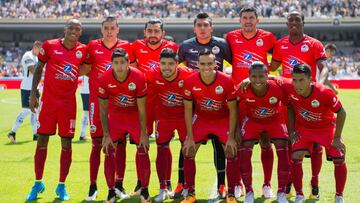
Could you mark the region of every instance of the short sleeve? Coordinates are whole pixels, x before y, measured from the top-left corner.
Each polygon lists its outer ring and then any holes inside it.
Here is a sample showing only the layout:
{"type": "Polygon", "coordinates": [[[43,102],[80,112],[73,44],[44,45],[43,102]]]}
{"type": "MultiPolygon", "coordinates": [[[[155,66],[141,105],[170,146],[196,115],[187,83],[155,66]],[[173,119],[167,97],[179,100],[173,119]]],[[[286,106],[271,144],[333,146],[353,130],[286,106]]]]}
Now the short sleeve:
{"type": "Polygon", "coordinates": [[[91,52],[92,48],[92,43],[90,42],[87,47],[86,57],[84,63],[88,64],[92,64],[93,62],[93,57],[94,57],[91,52]]]}
{"type": "Polygon", "coordinates": [[[236,100],[237,98],[237,91],[235,90],[235,86],[232,80],[229,78],[227,82],[226,93],[226,100],[229,101],[236,100]]]}
{"type": "Polygon", "coordinates": [[[34,59],[30,57],[30,56],[26,54],[24,57],[23,62],[24,60],[24,65],[27,67],[36,65],[35,64],[35,63],[34,59]]]}
{"type": "Polygon", "coordinates": [[[337,112],[342,108],[342,105],[338,97],[329,89],[325,89],[324,91],[326,100],[327,102],[328,107],[332,110],[331,111],[336,113],[337,112]]]}
{"type": "Polygon", "coordinates": [[[316,40],[314,40],[313,47],[313,51],[314,57],[316,61],[320,59],[326,59],[325,50],[323,45],[320,41],[316,40]]]}
{"type": "Polygon", "coordinates": [[[184,44],[182,44],[179,46],[178,55],[179,59],[179,63],[186,61],[185,60],[185,48],[184,44]]]}
{"type": "Polygon", "coordinates": [[[228,63],[232,64],[232,53],[228,43],[225,41],[224,40],[223,50],[224,48],[223,52],[224,54],[224,58],[228,63]]]}
{"type": "Polygon", "coordinates": [[[273,60],[278,61],[279,61],[279,62],[283,60],[283,56],[282,56],[280,48],[280,44],[279,41],[277,41],[274,46],[272,57],[273,60]]]}
{"type": "Polygon", "coordinates": [[[48,61],[50,52],[49,51],[51,45],[50,44],[47,40],[43,43],[43,44],[41,48],[40,49],[40,53],[39,51],[38,57],[39,61],[44,62],[42,63],[46,63],[48,61]]]}
{"type": "Polygon", "coordinates": [[[184,81],[183,92],[183,99],[187,100],[191,100],[189,101],[193,100],[192,95],[192,86],[191,81],[189,78],[184,81]]]}
{"type": "Polygon", "coordinates": [[[147,92],[147,85],[145,80],[145,76],[141,73],[138,74],[139,76],[136,82],[136,87],[137,85],[136,90],[137,90],[136,93],[136,97],[139,98],[146,96],[147,92]]]}
{"type": "Polygon", "coordinates": [[[99,86],[97,92],[98,90],[98,97],[99,97],[103,99],[108,99],[109,96],[107,90],[106,85],[106,81],[107,81],[105,77],[106,75],[105,73],[101,78],[100,76],[99,82],[99,86]]]}
{"type": "Polygon", "coordinates": [[[131,63],[135,62],[136,58],[135,57],[133,45],[132,43],[128,43],[126,47],[123,48],[127,51],[130,63],[131,63]]]}

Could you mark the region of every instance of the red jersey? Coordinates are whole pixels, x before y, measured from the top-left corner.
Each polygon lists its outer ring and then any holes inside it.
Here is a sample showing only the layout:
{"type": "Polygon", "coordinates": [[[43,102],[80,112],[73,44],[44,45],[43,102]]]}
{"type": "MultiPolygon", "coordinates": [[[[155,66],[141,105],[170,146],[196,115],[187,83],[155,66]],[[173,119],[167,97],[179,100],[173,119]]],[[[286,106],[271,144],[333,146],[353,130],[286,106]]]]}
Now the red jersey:
{"type": "Polygon", "coordinates": [[[74,48],[68,50],[62,43],[63,39],[58,39],[48,40],[44,42],[38,56],[39,61],[46,63],[44,82],[43,98],[46,98],[47,95],[52,95],[63,99],[75,97],[75,93],[77,88],[78,82],[78,77],[80,65],[84,62],[86,55],[86,45],[77,42],[74,48]]]}
{"type": "Polygon", "coordinates": [[[282,103],[287,99],[283,90],[276,82],[272,80],[268,80],[268,86],[265,95],[260,97],[256,95],[250,87],[244,92],[241,92],[241,90],[238,90],[238,95],[240,99],[240,102],[244,102],[247,117],[256,121],[256,122],[269,123],[278,121],[278,119],[283,119],[283,115],[280,107],[282,103]]]}
{"type": "Polygon", "coordinates": [[[273,47],[276,43],[276,39],[274,35],[270,32],[260,29],[258,29],[256,34],[253,38],[249,39],[245,38],[242,33],[242,29],[240,29],[229,32],[226,36],[226,40],[230,47],[232,52],[232,76],[236,82],[236,83],[240,83],[241,81],[249,77],[248,71],[250,66],[252,62],[256,61],[260,61],[264,63],[268,68],[267,54],[273,47]]]}
{"type": "Polygon", "coordinates": [[[115,45],[111,48],[107,48],[104,44],[102,39],[98,39],[88,42],[88,54],[85,62],[91,65],[91,69],[89,75],[89,88],[91,97],[96,99],[99,85],[98,80],[102,75],[105,71],[111,68],[111,57],[114,50],[118,48],[122,48],[128,53],[130,61],[134,60],[131,53],[131,47],[129,42],[122,40],[118,39],[115,45]]]}
{"type": "Polygon", "coordinates": [[[326,59],[325,51],[323,46],[321,42],[311,37],[304,35],[303,40],[296,44],[291,43],[288,36],[285,37],[276,42],[273,53],[272,60],[278,61],[282,63],[282,76],[287,78],[291,78],[292,70],[294,65],[304,63],[308,64],[311,68],[312,74],[312,79],[316,81],[317,79],[317,60],[326,59]]]}
{"type": "Polygon", "coordinates": [[[295,111],[295,124],[303,126],[307,128],[326,128],[330,125],[334,125],[335,121],[335,117],[334,112],[338,112],[342,108],[342,104],[336,95],[329,89],[317,83],[313,83],[311,87],[312,91],[310,95],[306,98],[296,93],[295,89],[289,80],[283,80],[282,85],[286,93],[289,97],[289,100],[295,111]]]}
{"type": "Polygon", "coordinates": [[[109,116],[116,114],[121,114],[126,115],[138,111],[137,102],[137,98],[141,97],[146,96],[147,92],[147,88],[144,75],[143,73],[135,68],[129,67],[129,71],[127,76],[125,80],[121,82],[116,79],[112,69],[109,70],[104,73],[99,80],[98,96],[104,99],[108,99],[108,106],[109,116]]]}
{"type": "Polygon", "coordinates": [[[183,95],[183,90],[184,80],[188,78],[192,73],[193,75],[193,70],[185,67],[177,67],[177,74],[176,78],[171,81],[164,79],[159,68],[152,69],[147,72],[148,88],[153,90],[153,92],[157,97],[156,107],[156,111],[157,119],[161,120],[162,119],[172,119],[179,120],[184,117],[183,95]]]}
{"type": "Polygon", "coordinates": [[[236,99],[236,93],[232,79],[224,73],[216,71],[216,75],[214,81],[210,84],[205,84],[202,80],[199,73],[192,74],[184,83],[184,91],[183,98],[195,102],[195,114],[201,117],[208,119],[217,119],[228,118],[229,112],[227,105],[227,101],[231,101],[236,99]]]}

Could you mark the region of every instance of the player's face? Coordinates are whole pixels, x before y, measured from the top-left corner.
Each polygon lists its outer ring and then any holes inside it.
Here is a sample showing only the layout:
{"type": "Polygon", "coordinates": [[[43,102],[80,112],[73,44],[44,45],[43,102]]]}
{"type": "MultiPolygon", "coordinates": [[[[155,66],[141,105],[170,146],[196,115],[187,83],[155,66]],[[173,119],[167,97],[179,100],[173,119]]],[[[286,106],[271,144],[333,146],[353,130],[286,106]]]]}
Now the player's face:
{"type": "Polygon", "coordinates": [[[160,61],[160,70],[162,75],[165,79],[172,78],[176,73],[177,64],[176,60],[175,60],[171,58],[161,58],[160,61]]]}
{"type": "Polygon", "coordinates": [[[33,52],[37,57],[40,51],[41,47],[36,47],[36,45],[33,49],[33,52]]]}
{"type": "Polygon", "coordinates": [[[159,23],[155,23],[157,24],[148,24],[147,28],[144,30],[144,34],[146,41],[152,45],[155,45],[161,42],[161,40],[165,34],[166,33],[162,30],[161,29],[161,24],[159,23]]]}
{"type": "Polygon", "coordinates": [[[300,14],[290,14],[287,20],[288,31],[290,35],[296,35],[300,33],[303,33],[303,23],[304,23],[302,19],[300,14]]]}
{"type": "Polygon", "coordinates": [[[70,41],[73,42],[77,42],[82,33],[82,29],[81,24],[76,21],[71,21],[73,22],[69,22],[65,28],[64,33],[65,31],[65,39],[70,41]]]}
{"type": "Polygon", "coordinates": [[[256,90],[264,90],[266,88],[267,80],[267,73],[262,70],[258,69],[253,69],[255,70],[252,70],[249,76],[250,81],[251,85],[252,88],[256,90]]]}
{"type": "Polygon", "coordinates": [[[254,12],[243,12],[240,18],[240,23],[244,32],[255,32],[257,24],[259,21],[254,12]]]}
{"type": "Polygon", "coordinates": [[[335,55],[335,51],[330,49],[326,49],[325,52],[327,58],[331,58],[335,55]]]}
{"type": "Polygon", "coordinates": [[[212,26],[209,20],[207,19],[197,19],[197,20],[194,26],[194,32],[197,38],[200,39],[207,39],[211,38],[211,34],[213,30],[212,26]]]}
{"type": "Polygon", "coordinates": [[[212,53],[211,55],[201,55],[198,60],[198,65],[199,71],[201,75],[201,76],[205,77],[209,77],[213,76],[214,73],[215,75],[215,70],[216,66],[215,57],[212,53]]]}
{"type": "Polygon", "coordinates": [[[127,73],[129,64],[128,60],[123,57],[117,57],[113,59],[112,64],[112,68],[116,73],[120,74],[127,73]]]}
{"type": "Polygon", "coordinates": [[[107,21],[109,22],[104,22],[101,28],[101,31],[104,39],[109,41],[116,40],[119,32],[119,28],[116,21],[107,21]]]}
{"type": "Polygon", "coordinates": [[[296,92],[300,95],[306,97],[308,96],[311,90],[311,77],[308,77],[306,74],[302,73],[294,73],[292,76],[292,82],[294,86],[296,92]]]}

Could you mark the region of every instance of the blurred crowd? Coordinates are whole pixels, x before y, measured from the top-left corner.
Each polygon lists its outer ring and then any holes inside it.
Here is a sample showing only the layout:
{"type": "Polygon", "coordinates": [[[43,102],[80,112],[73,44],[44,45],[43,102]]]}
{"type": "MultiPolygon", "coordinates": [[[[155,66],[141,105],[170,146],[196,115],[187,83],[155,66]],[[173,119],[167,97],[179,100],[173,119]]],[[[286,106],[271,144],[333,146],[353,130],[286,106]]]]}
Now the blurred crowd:
{"type": "Polygon", "coordinates": [[[199,12],[208,12],[213,18],[237,18],[242,5],[250,5],[255,6],[258,10],[259,15],[265,18],[280,18],[286,16],[289,11],[296,10],[300,10],[304,13],[306,17],[320,18],[349,17],[360,17],[360,0],[0,0],[0,18],[15,18],[19,19],[44,18],[70,18],[74,16],[84,18],[91,18],[100,19],[110,14],[118,16],[120,18],[147,18],[151,17],[166,18],[191,18],[199,12]]]}

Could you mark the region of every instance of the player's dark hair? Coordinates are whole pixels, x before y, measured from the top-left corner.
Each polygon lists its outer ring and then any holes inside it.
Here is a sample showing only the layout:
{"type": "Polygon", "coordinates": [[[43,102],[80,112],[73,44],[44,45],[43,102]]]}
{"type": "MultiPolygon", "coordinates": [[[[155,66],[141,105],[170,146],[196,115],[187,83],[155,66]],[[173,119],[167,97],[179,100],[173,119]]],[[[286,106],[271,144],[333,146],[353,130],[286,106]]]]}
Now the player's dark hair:
{"type": "Polygon", "coordinates": [[[129,59],[128,54],[125,50],[121,48],[117,48],[116,51],[115,49],[112,55],[111,60],[112,62],[114,58],[122,57],[126,59],[127,60],[129,59]]]}
{"type": "Polygon", "coordinates": [[[152,19],[151,19],[145,23],[145,31],[148,26],[148,24],[155,25],[156,24],[160,24],[160,27],[162,31],[164,30],[163,27],[163,23],[161,19],[156,18],[152,19]]]}
{"type": "Polygon", "coordinates": [[[102,21],[101,25],[103,26],[105,22],[114,22],[115,20],[117,28],[118,26],[117,20],[115,16],[108,16],[102,21]]]}
{"type": "Polygon", "coordinates": [[[163,38],[168,41],[175,42],[175,41],[174,37],[169,35],[165,35],[163,38]]]}
{"type": "MultiPolygon", "coordinates": [[[[205,55],[209,56],[210,55],[214,55],[211,51],[211,50],[206,48],[204,49],[200,51],[199,50],[198,57],[199,60],[200,56],[204,56],[205,55]]],[[[213,57],[214,59],[215,61],[215,56],[213,57]]]]}
{"type": "Polygon", "coordinates": [[[310,66],[304,63],[305,64],[298,64],[293,67],[293,69],[292,73],[295,74],[305,74],[307,77],[311,77],[311,70],[310,66]]]}
{"type": "Polygon", "coordinates": [[[161,52],[160,55],[160,59],[165,58],[169,58],[173,59],[177,62],[178,61],[178,57],[177,53],[172,50],[173,49],[168,48],[164,48],[161,52]]]}
{"type": "Polygon", "coordinates": [[[33,48],[36,47],[40,48],[42,46],[42,42],[37,40],[33,43],[33,48]]]}
{"type": "Polygon", "coordinates": [[[246,6],[241,9],[239,15],[241,19],[243,13],[248,12],[254,12],[254,13],[257,19],[258,17],[258,15],[256,10],[255,7],[250,6],[246,6]]]}
{"type": "Polygon", "coordinates": [[[194,20],[194,24],[193,22],[194,26],[195,26],[198,19],[207,19],[209,22],[210,26],[212,26],[212,18],[206,13],[199,13],[194,20]]]}
{"type": "Polygon", "coordinates": [[[73,18],[69,19],[66,23],[66,27],[67,27],[71,24],[73,23],[76,24],[80,24],[78,25],[82,26],[82,24],[79,20],[75,18],[73,18]]]}
{"type": "Polygon", "coordinates": [[[288,20],[291,15],[299,15],[301,17],[303,24],[305,24],[305,20],[304,22],[305,18],[304,15],[301,11],[301,13],[295,10],[292,11],[288,14],[287,19],[288,20]]]}
{"type": "Polygon", "coordinates": [[[325,50],[330,49],[332,51],[336,51],[337,49],[336,45],[333,43],[329,43],[325,45],[325,50]]]}
{"type": "Polygon", "coordinates": [[[267,68],[263,62],[259,61],[255,61],[250,65],[249,72],[249,76],[254,70],[258,70],[262,71],[267,74],[267,68]]]}

